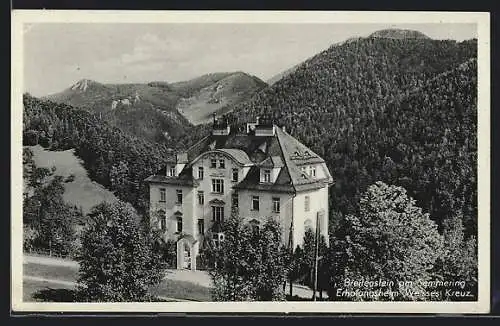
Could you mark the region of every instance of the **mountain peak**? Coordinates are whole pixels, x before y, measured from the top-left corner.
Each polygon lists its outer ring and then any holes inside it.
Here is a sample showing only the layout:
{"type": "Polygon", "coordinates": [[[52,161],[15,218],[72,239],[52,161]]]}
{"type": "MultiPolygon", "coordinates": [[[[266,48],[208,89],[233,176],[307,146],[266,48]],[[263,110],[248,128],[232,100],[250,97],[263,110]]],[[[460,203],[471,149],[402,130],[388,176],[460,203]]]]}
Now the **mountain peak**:
{"type": "Polygon", "coordinates": [[[95,81],[88,79],[81,79],[70,87],[71,90],[75,90],[86,91],[89,86],[94,85],[100,84],[95,81]]]}
{"type": "Polygon", "coordinates": [[[375,32],[370,35],[369,38],[379,38],[402,39],[429,39],[431,38],[421,32],[415,30],[401,29],[384,29],[375,32]]]}

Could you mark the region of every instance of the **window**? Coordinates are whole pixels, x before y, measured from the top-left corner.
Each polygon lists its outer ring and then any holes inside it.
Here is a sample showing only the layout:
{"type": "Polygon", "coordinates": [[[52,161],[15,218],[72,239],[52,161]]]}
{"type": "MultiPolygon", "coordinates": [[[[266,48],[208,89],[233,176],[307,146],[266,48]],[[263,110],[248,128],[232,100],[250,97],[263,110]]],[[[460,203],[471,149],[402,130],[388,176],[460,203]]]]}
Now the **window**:
{"type": "Polygon", "coordinates": [[[164,188],[160,188],[160,202],[166,202],[166,189],[164,188]]]}
{"type": "Polygon", "coordinates": [[[201,205],[205,204],[204,203],[204,192],[202,191],[198,191],[198,203],[201,205]]]}
{"type": "Polygon", "coordinates": [[[316,167],[312,167],[311,170],[311,175],[314,177],[316,177],[316,167]]]}
{"type": "Polygon", "coordinates": [[[198,179],[203,179],[204,177],[204,169],[203,167],[199,167],[198,170],[198,179]]]}
{"type": "Polygon", "coordinates": [[[183,226],[182,219],[183,218],[179,216],[178,218],[177,216],[177,232],[180,232],[178,233],[182,232],[183,226]]]}
{"type": "Polygon", "coordinates": [[[167,227],[167,224],[166,215],[165,211],[161,210],[159,211],[158,212],[160,225],[160,229],[163,231],[166,231],[167,227]]]}
{"type": "Polygon", "coordinates": [[[239,202],[238,195],[237,193],[233,193],[232,196],[232,207],[237,208],[239,206],[239,202]]]}
{"type": "Polygon", "coordinates": [[[224,219],[224,207],[220,206],[212,206],[212,213],[213,221],[216,222],[222,223],[224,219]]]}
{"type": "Polygon", "coordinates": [[[224,180],[222,179],[212,179],[212,192],[217,193],[223,193],[224,191],[224,180]]]}
{"type": "Polygon", "coordinates": [[[224,240],[224,234],[222,233],[214,233],[213,236],[213,242],[216,247],[219,247],[224,240]]]}
{"type": "Polygon", "coordinates": [[[254,210],[258,211],[259,209],[259,196],[252,196],[252,210],[254,210]]]}
{"type": "Polygon", "coordinates": [[[216,168],[217,160],[214,158],[212,158],[211,161],[211,168],[216,168]]]}
{"type": "Polygon", "coordinates": [[[236,168],[232,170],[232,180],[233,182],[237,182],[238,180],[238,168],[237,170],[236,168]]]}
{"type": "Polygon", "coordinates": [[[219,168],[224,169],[225,167],[225,161],[224,159],[220,159],[219,162],[219,168]]]}
{"type": "Polygon", "coordinates": [[[204,220],[202,219],[198,219],[198,233],[203,235],[205,233],[204,230],[204,220]]]}
{"type": "Polygon", "coordinates": [[[305,196],[305,201],[304,205],[305,209],[306,212],[310,211],[310,198],[309,196],[305,196]]]}
{"type": "Polygon", "coordinates": [[[177,198],[177,204],[182,204],[183,198],[182,194],[182,190],[176,190],[177,198]]]}
{"type": "Polygon", "coordinates": [[[171,176],[175,176],[175,168],[174,166],[170,166],[168,170],[168,174],[166,175],[173,177],[171,176]]]}
{"type": "Polygon", "coordinates": [[[270,182],[271,180],[271,171],[266,169],[267,170],[263,170],[263,178],[264,182],[270,182]]]}
{"type": "Polygon", "coordinates": [[[280,213],[280,198],[276,197],[274,198],[272,198],[273,204],[273,212],[278,213],[280,213]]]}

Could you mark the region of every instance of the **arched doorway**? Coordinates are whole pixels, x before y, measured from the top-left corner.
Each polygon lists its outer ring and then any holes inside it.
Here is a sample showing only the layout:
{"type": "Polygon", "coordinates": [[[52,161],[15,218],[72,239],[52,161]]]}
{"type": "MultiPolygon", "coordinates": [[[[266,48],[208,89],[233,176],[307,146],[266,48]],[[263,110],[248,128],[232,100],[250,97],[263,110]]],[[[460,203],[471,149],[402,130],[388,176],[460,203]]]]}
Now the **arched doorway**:
{"type": "Polygon", "coordinates": [[[185,242],[184,243],[184,248],[183,254],[184,256],[182,269],[191,269],[191,249],[189,245],[185,242]]]}
{"type": "Polygon", "coordinates": [[[198,248],[199,244],[197,240],[191,235],[183,235],[178,239],[177,244],[177,269],[181,269],[196,270],[196,257],[198,253],[198,248]]]}

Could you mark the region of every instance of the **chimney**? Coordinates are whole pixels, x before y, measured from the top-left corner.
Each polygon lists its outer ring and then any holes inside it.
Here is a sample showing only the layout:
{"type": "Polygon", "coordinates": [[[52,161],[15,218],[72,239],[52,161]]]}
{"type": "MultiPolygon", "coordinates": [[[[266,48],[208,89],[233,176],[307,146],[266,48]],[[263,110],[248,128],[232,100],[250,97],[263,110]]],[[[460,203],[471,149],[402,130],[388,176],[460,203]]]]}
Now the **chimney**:
{"type": "Polygon", "coordinates": [[[256,118],[256,124],[259,125],[260,119],[260,118],[258,115],[256,118]]]}
{"type": "Polygon", "coordinates": [[[283,132],[287,133],[286,132],[286,126],[283,126],[282,128],[283,132]]]}
{"type": "Polygon", "coordinates": [[[216,113],[215,111],[213,114],[213,123],[215,124],[217,120],[216,113]]]}

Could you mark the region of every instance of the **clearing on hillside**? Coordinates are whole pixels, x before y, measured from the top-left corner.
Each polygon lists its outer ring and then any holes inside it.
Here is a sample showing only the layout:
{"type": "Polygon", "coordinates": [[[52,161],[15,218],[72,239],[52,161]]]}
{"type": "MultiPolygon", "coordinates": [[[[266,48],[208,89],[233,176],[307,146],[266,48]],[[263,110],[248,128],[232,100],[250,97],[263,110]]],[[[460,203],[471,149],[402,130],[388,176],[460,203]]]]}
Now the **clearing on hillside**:
{"type": "Polygon", "coordinates": [[[118,200],[113,193],[108,190],[101,185],[91,180],[88,175],[79,158],[75,156],[73,149],[64,151],[50,151],[45,149],[39,145],[34,146],[27,146],[32,150],[34,161],[37,167],[43,167],[50,168],[55,165],[56,169],[55,174],[60,175],[66,178],[71,175],[74,175],[74,180],[65,184],[64,200],[69,204],[81,207],[84,214],[88,213],[92,207],[104,201],[112,203],[118,200]]]}

